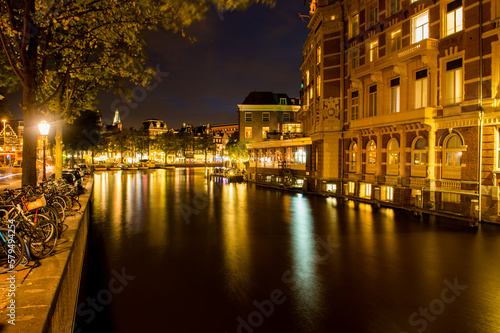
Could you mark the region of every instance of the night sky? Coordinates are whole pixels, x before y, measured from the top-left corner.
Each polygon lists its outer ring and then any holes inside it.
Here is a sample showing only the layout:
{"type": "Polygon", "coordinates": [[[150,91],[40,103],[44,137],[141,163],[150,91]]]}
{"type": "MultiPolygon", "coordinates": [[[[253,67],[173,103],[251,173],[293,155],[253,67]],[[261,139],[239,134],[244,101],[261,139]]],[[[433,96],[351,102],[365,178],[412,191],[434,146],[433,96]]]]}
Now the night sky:
{"type": "MultiPolygon", "coordinates": [[[[169,128],[179,128],[184,123],[195,125],[213,123],[237,122],[237,107],[251,91],[269,91],[287,94],[291,97],[298,97],[301,83],[302,48],[308,33],[307,24],[299,18],[299,13],[307,14],[308,10],[303,0],[278,0],[274,9],[261,4],[255,4],[243,11],[219,12],[214,7],[209,9],[204,20],[193,24],[188,30],[188,35],[197,39],[194,43],[180,37],[168,36],[162,32],[148,35],[148,51],[151,66],[159,67],[163,74],[162,80],[154,90],[139,98],[134,108],[128,107],[131,111],[122,113],[122,121],[125,127],[139,127],[144,119],[153,118],[164,120],[169,128]]],[[[125,106],[123,102],[116,103],[117,96],[102,93],[99,97],[99,106],[105,123],[111,123],[114,112],[113,106],[125,106]]],[[[10,108],[16,118],[22,117],[17,101],[11,100],[10,108]]]]}

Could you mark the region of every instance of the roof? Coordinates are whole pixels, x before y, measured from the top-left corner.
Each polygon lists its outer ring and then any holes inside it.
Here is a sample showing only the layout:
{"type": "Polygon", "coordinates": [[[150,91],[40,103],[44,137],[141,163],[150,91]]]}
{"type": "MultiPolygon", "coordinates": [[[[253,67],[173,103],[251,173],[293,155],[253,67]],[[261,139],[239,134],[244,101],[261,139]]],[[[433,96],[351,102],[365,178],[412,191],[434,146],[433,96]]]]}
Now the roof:
{"type": "Polygon", "coordinates": [[[291,105],[295,104],[288,96],[288,95],[283,93],[263,92],[259,92],[253,91],[246,97],[242,104],[265,105],[280,105],[281,98],[287,98],[287,105],[291,105]]]}

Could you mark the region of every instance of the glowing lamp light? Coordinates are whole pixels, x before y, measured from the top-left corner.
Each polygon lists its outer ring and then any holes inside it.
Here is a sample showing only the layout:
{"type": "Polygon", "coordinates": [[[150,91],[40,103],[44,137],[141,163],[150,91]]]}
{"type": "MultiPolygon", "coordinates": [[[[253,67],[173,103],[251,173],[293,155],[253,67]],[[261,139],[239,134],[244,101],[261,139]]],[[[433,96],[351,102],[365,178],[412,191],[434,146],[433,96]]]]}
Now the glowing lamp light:
{"type": "Polygon", "coordinates": [[[50,128],[50,124],[49,124],[44,120],[37,126],[39,127],[40,135],[45,136],[47,136],[49,132],[50,128]]]}

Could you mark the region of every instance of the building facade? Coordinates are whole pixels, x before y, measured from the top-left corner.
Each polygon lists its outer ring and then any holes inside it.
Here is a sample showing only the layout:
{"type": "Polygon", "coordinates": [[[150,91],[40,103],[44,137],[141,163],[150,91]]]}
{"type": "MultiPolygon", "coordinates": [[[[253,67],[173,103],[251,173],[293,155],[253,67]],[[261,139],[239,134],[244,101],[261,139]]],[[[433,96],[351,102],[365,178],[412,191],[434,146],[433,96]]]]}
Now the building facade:
{"type": "Polygon", "coordinates": [[[289,98],[286,94],[277,94],[270,92],[254,92],[249,94],[242,103],[238,105],[239,140],[244,141],[259,142],[267,139],[269,134],[280,135],[293,135],[296,133],[302,133],[301,123],[297,121],[297,114],[300,108],[300,99],[289,98]]]}
{"type": "Polygon", "coordinates": [[[500,172],[500,2],[469,0],[366,0],[344,1],[312,0],[309,25],[310,33],[303,47],[304,60],[301,70],[303,75],[302,106],[299,115],[305,134],[311,137],[311,176],[308,181],[309,188],[318,192],[345,196],[369,202],[500,223],[498,176],[500,172]]]}

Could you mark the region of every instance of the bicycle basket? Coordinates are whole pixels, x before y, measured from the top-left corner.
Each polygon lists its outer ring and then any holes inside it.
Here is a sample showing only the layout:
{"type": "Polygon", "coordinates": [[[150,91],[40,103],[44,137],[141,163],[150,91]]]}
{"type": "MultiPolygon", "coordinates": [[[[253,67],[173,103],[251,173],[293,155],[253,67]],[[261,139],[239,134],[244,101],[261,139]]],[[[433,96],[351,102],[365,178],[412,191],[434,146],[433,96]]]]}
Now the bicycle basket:
{"type": "Polygon", "coordinates": [[[27,203],[27,208],[29,211],[40,208],[46,206],[46,201],[44,195],[42,195],[42,196],[34,200],[27,203]]]}

